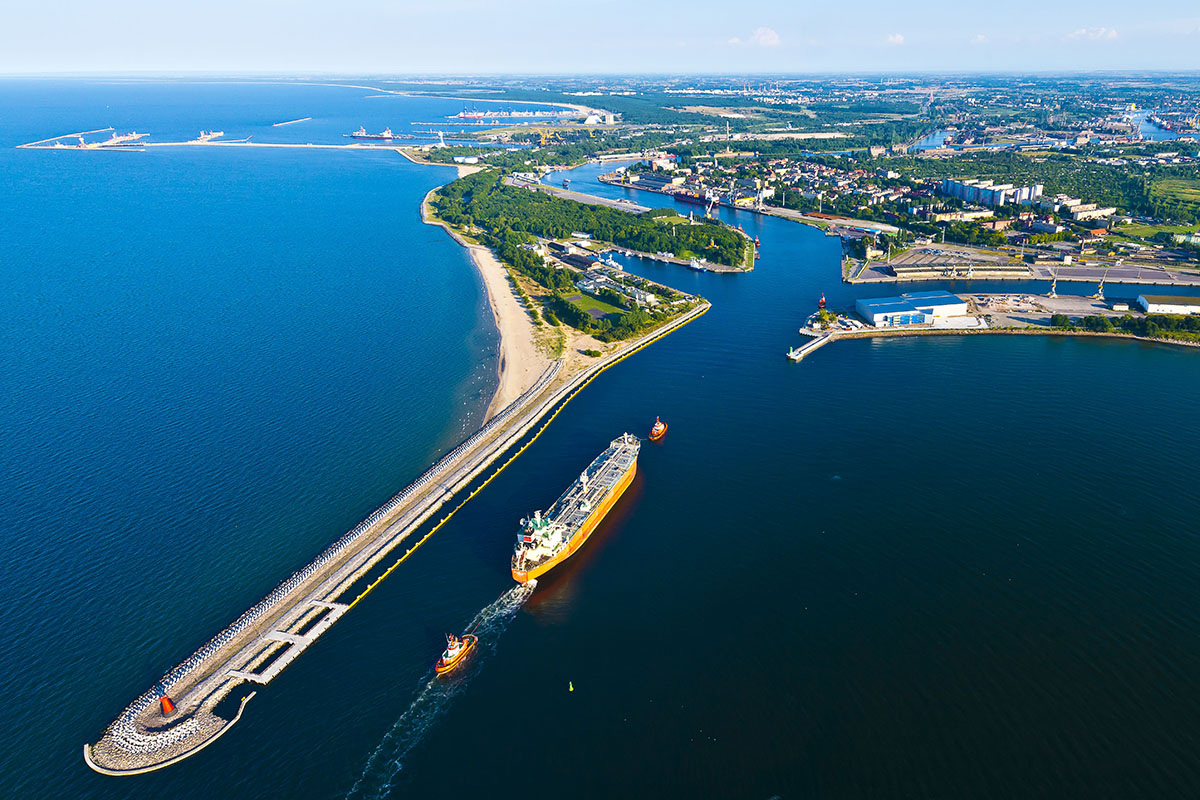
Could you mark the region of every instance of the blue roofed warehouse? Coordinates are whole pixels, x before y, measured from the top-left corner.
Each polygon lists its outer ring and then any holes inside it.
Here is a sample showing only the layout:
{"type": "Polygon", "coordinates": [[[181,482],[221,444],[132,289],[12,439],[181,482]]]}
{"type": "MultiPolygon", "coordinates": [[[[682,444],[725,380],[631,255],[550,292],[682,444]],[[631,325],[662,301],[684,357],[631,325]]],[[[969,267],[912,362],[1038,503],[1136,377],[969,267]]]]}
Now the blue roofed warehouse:
{"type": "Polygon", "coordinates": [[[946,291],[930,291],[903,294],[897,297],[856,300],[856,310],[863,320],[876,327],[890,327],[931,324],[937,318],[964,316],[968,315],[968,306],[966,301],[946,291]]]}

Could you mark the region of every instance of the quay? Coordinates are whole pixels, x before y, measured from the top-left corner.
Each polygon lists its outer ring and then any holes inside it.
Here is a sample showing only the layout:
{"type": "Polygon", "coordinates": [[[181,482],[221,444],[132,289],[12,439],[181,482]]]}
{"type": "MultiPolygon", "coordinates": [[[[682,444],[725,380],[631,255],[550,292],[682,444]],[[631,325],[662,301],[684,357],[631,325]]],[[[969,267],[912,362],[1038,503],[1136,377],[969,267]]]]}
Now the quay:
{"type": "Polygon", "coordinates": [[[574,376],[563,375],[563,361],[554,361],[533,386],[413,482],[169,672],[118,715],[94,744],[84,744],[83,757],[89,768],[106,775],[125,776],[155,771],[194,755],[228,731],[239,720],[254,692],[243,697],[233,719],[226,720],[214,713],[217,704],[244,683],[268,684],[347,612],[360,602],[459,510],[536,440],[562,409],[600,373],[707,312],[708,303],[643,336],[574,376]],[[441,508],[480,476],[487,467],[521,441],[546,415],[550,414],[527,441],[353,599],[346,596],[379,563],[441,508]]]}

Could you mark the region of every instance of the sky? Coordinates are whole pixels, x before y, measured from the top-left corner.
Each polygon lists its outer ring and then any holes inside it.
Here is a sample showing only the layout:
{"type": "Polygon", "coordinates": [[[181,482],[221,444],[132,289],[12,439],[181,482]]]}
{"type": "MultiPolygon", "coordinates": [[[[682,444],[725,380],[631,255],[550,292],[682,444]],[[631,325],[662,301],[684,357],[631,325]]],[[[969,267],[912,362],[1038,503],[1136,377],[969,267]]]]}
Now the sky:
{"type": "Polygon", "coordinates": [[[610,0],[606,2],[459,0],[414,3],[394,0],[55,0],[51,2],[13,2],[0,9],[0,74],[179,72],[406,74],[717,72],[730,73],[969,71],[1068,71],[1113,69],[1200,70],[1200,4],[1189,0],[1091,0],[901,3],[890,0],[859,0],[853,3],[801,0],[714,2],[707,0],[610,0]]]}

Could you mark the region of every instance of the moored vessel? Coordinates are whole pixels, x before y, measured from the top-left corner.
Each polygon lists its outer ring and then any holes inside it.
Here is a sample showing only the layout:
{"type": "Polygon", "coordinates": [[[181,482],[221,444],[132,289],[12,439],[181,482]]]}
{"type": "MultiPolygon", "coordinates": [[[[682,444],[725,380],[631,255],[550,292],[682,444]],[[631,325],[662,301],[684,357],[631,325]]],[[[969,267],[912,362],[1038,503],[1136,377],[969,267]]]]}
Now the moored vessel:
{"type": "Polygon", "coordinates": [[[447,634],[447,647],[435,666],[435,672],[439,675],[447,673],[462,664],[468,654],[473,648],[477,642],[477,637],[472,634],[465,634],[460,637],[456,637],[452,634],[447,634]]]}
{"type": "Polygon", "coordinates": [[[390,140],[398,137],[390,130],[390,127],[384,129],[384,131],[378,134],[368,133],[361,125],[359,130],[345,136],[358,139],[383,140],[390,140]]]}
{"type": "Polygon", "coordinates": [[[522,530],[518,535],[511,563],[513,579],[523,584],[542,575],[567,559],[578,550],[632,482],[641,445],[639,437],[626,433],[611,442],[607,449],[597,457],[544,514],[536,511],[531,519],[522,520],[522,530]]]}

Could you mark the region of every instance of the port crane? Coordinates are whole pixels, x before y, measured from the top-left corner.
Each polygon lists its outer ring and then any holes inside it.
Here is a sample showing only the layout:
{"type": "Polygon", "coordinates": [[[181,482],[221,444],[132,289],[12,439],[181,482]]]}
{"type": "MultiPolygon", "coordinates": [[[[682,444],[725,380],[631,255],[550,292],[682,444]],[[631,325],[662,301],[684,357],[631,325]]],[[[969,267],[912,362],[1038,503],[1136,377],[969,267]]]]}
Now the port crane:
{"type": "Polygon", "coordinates": [[[1099,283],[1097,291],[1093,296],[1093,299],[1101,300],[1102,302],[1105,298],[1104,291],[1104,283],[1109,270],[1107,267],[1099,283]]]}

